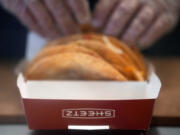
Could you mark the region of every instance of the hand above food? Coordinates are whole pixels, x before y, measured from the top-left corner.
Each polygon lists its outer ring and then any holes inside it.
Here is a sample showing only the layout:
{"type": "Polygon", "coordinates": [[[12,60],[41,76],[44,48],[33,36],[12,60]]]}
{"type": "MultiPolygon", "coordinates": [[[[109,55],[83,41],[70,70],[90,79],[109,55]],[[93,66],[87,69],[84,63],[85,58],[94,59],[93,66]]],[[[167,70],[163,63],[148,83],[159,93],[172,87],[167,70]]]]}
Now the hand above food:
{"type": "Polygon", "coordinates": [[[64,36],[71,34],[78,33],[80,32],[80,27],[81,25],[85,25],[90,23],[90,14],[88,4],[89,3],[85,0],[0,0],[1,4],[9,11],[13,14],[26,26],[31,30],[32,30],[44,37],[51,39],[64,36]]]}
{"type": "Polygon", "coordinates": [[[138,45],[144,48],[149,47],[147,46],[151,45],[161,37],[169,32],[174,28],[178,21],[180,13],[180,1],[178,0],[99,0],[94,11],[93,16],[94,14],[93,21],[93,26],[106,34],[118,37],[120,38],[125,42],[130,45],[138,45]]]}
{"type": "MultiPolygon", "coordinates": [[[[49,39],[53,39],[77,33],[82,33],[82,27],[90,25],[94,27],[96,32],[98,31],[104,34],[115,36],[125,42],[129,45],[137,45],[142,48],[146,48],[151,45],[164,35],[171,31],[176,25],[178,21],[180,13],[180,0],[98,0],[93,11],[91,13],[89,6],[90,1],[86,0],[0,0],[0,3],[9,11],[13,14],[30,30],[32,30],[44,37],[49,39]]],[[[94,30],[90,28],[89,31],[94,30]]]]}

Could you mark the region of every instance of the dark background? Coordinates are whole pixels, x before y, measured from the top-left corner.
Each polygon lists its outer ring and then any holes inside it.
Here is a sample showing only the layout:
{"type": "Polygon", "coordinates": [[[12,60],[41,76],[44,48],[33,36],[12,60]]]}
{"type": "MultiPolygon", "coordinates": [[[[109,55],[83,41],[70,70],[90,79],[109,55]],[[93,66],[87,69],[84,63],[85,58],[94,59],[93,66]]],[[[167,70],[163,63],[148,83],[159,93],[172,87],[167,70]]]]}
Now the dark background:
{"type": "MultiPolygon", "coordinates": [[[[28,30],[22,25],[20,23],[16,18],[7,12],[2,8],[0,6],[0,59],[19,59],[23,57],[24,55],[25,50],[26,38],[28,30]]],[[[178,25],[174,30],[152,46],[152,47],[143,51],[144,54],[148,55],[164,56],[171,55],[176,56],[180,55],[180,25],[178,25]]],[[[91,2],[91,7],[93,7],[93,5],[91,2]]]]}

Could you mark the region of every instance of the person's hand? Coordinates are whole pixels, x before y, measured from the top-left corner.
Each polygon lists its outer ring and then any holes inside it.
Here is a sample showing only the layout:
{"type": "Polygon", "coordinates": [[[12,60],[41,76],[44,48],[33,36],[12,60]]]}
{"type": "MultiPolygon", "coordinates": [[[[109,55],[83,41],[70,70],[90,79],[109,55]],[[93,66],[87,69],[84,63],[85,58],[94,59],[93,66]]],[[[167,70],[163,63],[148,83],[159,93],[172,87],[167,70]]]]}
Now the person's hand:
{"type": "Polygon", "coordinates": [[[99,0],[95,8],[94,13],[93,21],[92,22],[93,26],[101,30],[106,34],[116,36],[122,39],[122,40],[130,45],[139,45],[144,48],[145,48],[153,43],[162,36],[171,30],[175,25],[177,23],[180,11],[179,8],[180,4],[180,0],[99,0]]]}
{"type": "Polygon", "coordinates": [[[1,4],[8,10],[20,19],[21,22],[25,25],[31,30],[33,30],[38,33],[42,36],[49,38],[55,38],[61,36],[63,36],[75,33],[80,32],[79,26],[82,25],[89,24],[91,19],[90,14],[89,8],[87,0],[0,0],[1,4]]]}

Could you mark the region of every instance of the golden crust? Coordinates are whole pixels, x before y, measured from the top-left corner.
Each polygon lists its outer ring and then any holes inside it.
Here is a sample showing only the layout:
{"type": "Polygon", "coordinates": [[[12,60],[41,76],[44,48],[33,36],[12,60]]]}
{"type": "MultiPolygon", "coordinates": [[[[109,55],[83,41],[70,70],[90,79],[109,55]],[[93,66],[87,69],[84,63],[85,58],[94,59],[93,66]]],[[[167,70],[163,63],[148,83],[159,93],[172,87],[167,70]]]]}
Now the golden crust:
{"type": "MultiPolygon", "coordinates": [[[[118,40],[112,37],[110,39],[113,44],[117,46],[121,47],[121,48],[128,56],[131,60],[132,63],[133,61],[134,66],[139,70],[134,71],[136,72],[140,72],[135,74],[141,74],[141,76],[136,76],[136,80],[137,79],[141,81],[146,79],[145,77],[147,72],[146,68],[145,63],[141,55],[137,49],[134,48],[136,47],[131,48],[126,45],[118,40]]],[[[135,69],[131,70],[132,71],[135,69]]]]}
{"type": "Polygon", "coordinates": [[[132,65],[123,59],[123,53],[122,55],[118,54],[112,50],[107,47],[109,46],[107,46],[102,43],[98,41],[88,40],[78,40],[74,42],[78,44],[79,44],[79,45],[90,49],[96,52],[101,56],[108,62],[114,66],[118,71],[126,76],[127,76],[127,78],[132,80],[133,78],[133,76],[124,70],[127,68],[125,67],[134,66],[132,65]]]}
{"type": "Polygon", "coordinates": [[[65,80],[68,79],[89,80],[114,80],[125,81],[126,79],[112,66],[99,57],[92,56],[88,54],[77,52],[79,53],[71,52],[65,52],[67,53],[63,53],[50,56],[43,58],[37,62],[27,69],[25,75],[28,80],[32,80],[51,79],[61,79],[65,80]]]}
{"type": "MultiPolygon", "coordinates": [[[[60,57],[60,54],[73,54],[86,55],[94,59],[99,59],[107,64],[111,65],[119,74],[121,77],[120,81],[121,80],[136,80],[141,81],[145,80],[147,76],[147,72],[146,65],[142,56],[138,51],[137,49],[133,47],[129,47],[115,38],[109,36],[105,36],[98,34],[93,33],[89,33],[87,34],[83,34],[75,35],[56,40],[47,44],[47,48],[46,46],[34,59],[29,66],[29,70],[30,69],[36,65],[41,61],[47,59],[51,58],[49,57],[55,58],[52,56],[59,56],[58,58],[62,58],[60,57]]],[[[85,59],[79,57],[79,63],[86,63],[91,69],[91,66],[96,67],[94,66],[100,64],[91,62],[87,64],[85,60],[85,59]]],[[[112,77],[108,78],[110,79],[101,79],[104,80],[115,80],[117,79],[112,79],[112,77]]],[[[89,68],[84,65],[85,70],[89,72],[91,71],[86,69],[89,68]]],[[[83,69],[79,68],[76,72],[81,74],[81,71],[77,71],[83,69]]],[[[89,80],[88,76],[86,76],[85,80],[89,80]]],[[[63,74],[67,74],[67,71],[63,71],[66,72],[63,74]]],[[[90,81],[92,79],[93,81],[92,77],[90,77],[90,81]]],[[[104,72],[103,68],[101,72],[104,72]]]]}
{"type": "Polygon", "coordinates": [[[31,62],[29,65],[30,66],[34,63],[35,63],[42,58],[49,56],[54,55],[61,53],[68,52],[80,52],[88,54],[93,56],[100,57],[98,53],[94,52],[94,51],[89,49],[82,46],[80,46],[74,43],[70,43],[66,45],[54,46],[48,47],[41,50],[37,55],[31,62]]]}
{"type": "Polygon", "coordinates": [[[68,43],[71,42],[75,41],[79,39],[82,39],[84,37],[80,34],[74,34],[76,35],[71,35],[66,37],[60,38],[53,41],[48,42],[45,46],[45,48],[50,47],[57,45],[63,45],[68,43]]]}
{"type": "MultiPolygon", "coordinates": [[[[119,48],[123,51],[125,55],[124,54],[123,58],[125,61],[130,63],[134,65],[134,67],[131,67],[128,69],[133,69],[133,70],[130,71],[140,72],[139,73],[135,73],[136,79],[141,80],[143,80],[147,78],[147,70],[145,62],[142,55],[141,54],[135,47],[130,47],[125,44],[119,40],[111,36],[106,36],[111,43],[115,46],[119,48]],[[136,76],[136,74],[140,74],[141,72],[142,76],[136,76]],[[139,69],[137,70],[133,68],[136,67],[139,69]]],[[[102,37],[103,37],[102,35],[93,33],[88,33],[90,34],[84,34],[84,37],[88,39],[95,39],[104,43],[105,43],[102,37]]]]}

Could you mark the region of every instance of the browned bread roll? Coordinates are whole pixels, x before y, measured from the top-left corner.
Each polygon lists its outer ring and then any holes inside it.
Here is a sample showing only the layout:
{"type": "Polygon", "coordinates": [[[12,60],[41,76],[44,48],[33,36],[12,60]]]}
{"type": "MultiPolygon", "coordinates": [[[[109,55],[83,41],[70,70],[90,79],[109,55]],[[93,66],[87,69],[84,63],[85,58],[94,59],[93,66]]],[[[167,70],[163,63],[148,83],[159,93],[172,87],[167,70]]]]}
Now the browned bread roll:
{"type": "Polygon", "coordinates": [[[131,48],[126,45],[118,40],[112,37],[107,36],[93,33],[87,33],[89,34],[76,35],[67,37],[53,41],[47,44],[47,46],[39,52],[39,54],[34,58],[25,71],[25,75],[28,80],[54,79],[69,80],[112,80],[123,81],[132,80],[143,81],[146,79],[147,73],[146,66],[142,56],[135,48],[131,48]]]}

